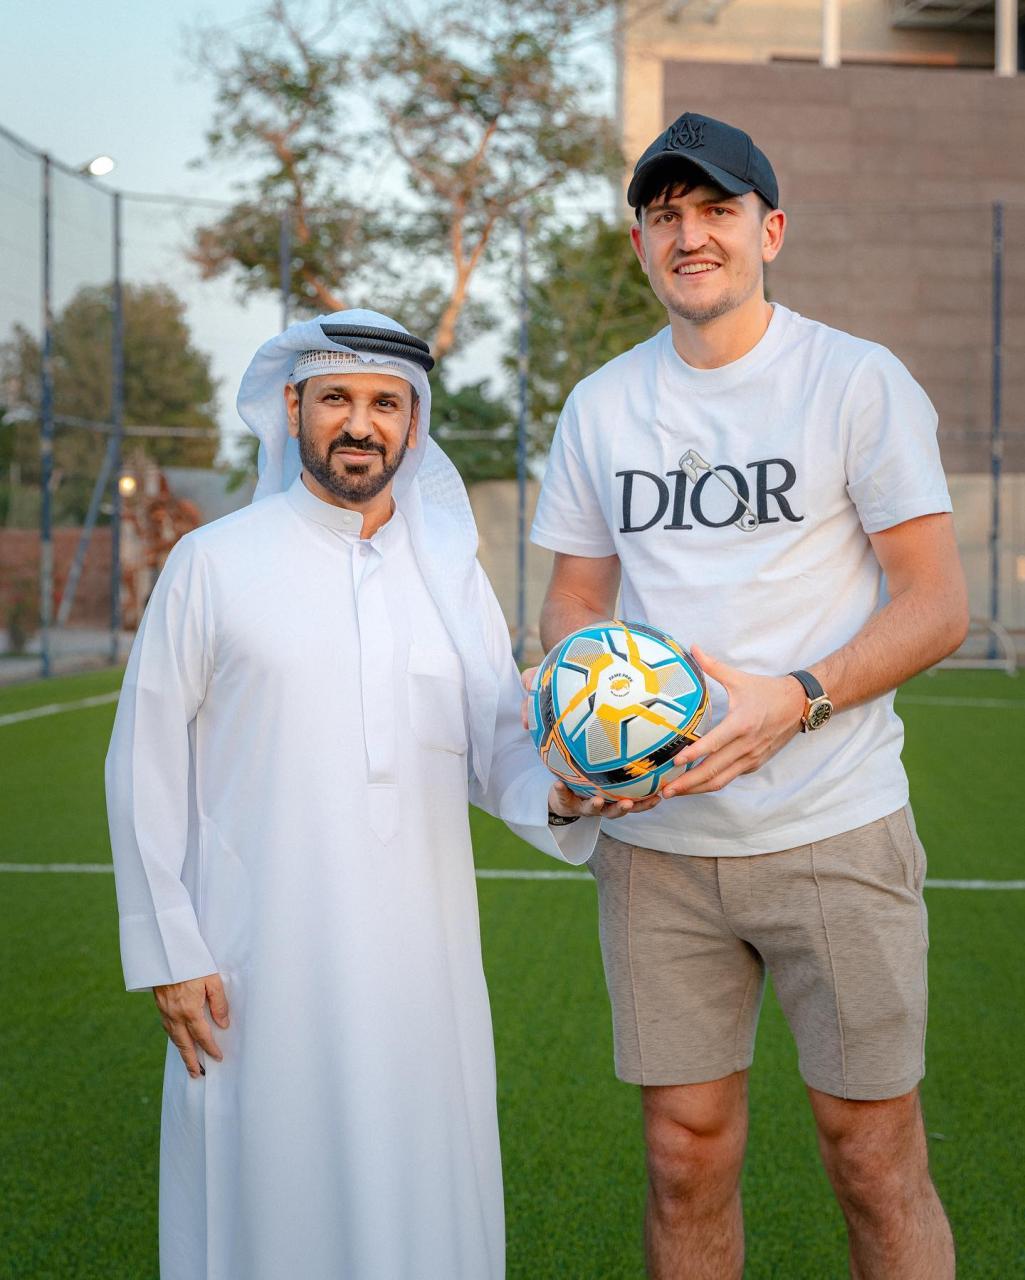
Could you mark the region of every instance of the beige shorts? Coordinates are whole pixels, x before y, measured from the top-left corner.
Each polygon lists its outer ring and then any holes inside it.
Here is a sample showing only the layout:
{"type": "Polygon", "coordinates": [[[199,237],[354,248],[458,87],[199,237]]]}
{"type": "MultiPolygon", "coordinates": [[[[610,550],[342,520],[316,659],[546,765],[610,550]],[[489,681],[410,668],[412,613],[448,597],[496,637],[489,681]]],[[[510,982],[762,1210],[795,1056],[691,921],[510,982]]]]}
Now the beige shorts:
{"type": "Polygon", "coordinates": [[[923,895],[925,857],[908,807],[855,830],[805,846],[756,856],[695,857],[648,850],[602,835],[589,865],[599,886],[601,948],[612,1008],[617,1076],[630,1083],[664,1085],[706,1082],[750,1067],[756,1028],[767,969],[798,1047],[801,1074],[807,1085],[836,1097],[880,1100],[909,1092],[924,1075],[927,921],[923,895]]]}

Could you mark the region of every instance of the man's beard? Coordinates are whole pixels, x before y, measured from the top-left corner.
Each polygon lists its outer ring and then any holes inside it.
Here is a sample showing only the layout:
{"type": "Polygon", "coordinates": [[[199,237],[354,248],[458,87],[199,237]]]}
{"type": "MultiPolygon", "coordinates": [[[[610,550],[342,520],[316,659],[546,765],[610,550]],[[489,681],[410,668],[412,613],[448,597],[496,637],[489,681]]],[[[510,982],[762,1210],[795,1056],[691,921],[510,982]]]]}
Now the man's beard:
{"type": "Polygon", "coordinates": [[[700,306],[688,306],[674,300],[667,301],[667,309],[676,316],[698,326],[707,324],[737,308],[745,300],[732,293],[727,293],[714,302],[700,306]]]}
{"type": "Polygon", "coordinates": [[[374,498],[386,488],[402,463],[408,447],[408,431],[401,445],[391,457],[381,445],[343,433],[332,440],[323,453],[318,453],[304,426],[300,406],[298,441],[299,453],[304,469],[326,490],[343,501],[363,503],[374,498]],[[331,455],[342,450],[349,452],[366,452],[368,465],[365,470],[336,470],[331,463],[331,455]],[[375,454],[381,454],[383,461],[380,471],[371,472],[370,468],[375,454]]]}
{"type": "Polygon", "coordinates": [[[665,302],[666,307],[672,314],[697,326],[705,325],[740,307],[751,297],[759,285],[756,279],[745,293],[742,288],[729,289],[717,299],[700,305],[694,304],[688,305],[671,296],[665,302]]]}

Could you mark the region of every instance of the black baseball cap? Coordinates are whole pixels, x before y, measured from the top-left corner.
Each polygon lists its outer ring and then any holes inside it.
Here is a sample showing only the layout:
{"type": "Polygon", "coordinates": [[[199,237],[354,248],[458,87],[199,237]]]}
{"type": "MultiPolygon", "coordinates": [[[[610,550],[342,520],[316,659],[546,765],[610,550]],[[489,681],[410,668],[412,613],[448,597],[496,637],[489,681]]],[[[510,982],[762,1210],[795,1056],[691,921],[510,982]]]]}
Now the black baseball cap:
{"type": "Polygon", "coordinates": [[[776,209],[779,201],[778,183],[771,164],[747,133],[723,122],[700,114],[685,112],[648,147],[637,162],[627,193],[628,205],[637,209],[645,182],[655,168],[682,161],[694,165],[714,183],[731,195],[741,195],[753,190],[776,209]]]}

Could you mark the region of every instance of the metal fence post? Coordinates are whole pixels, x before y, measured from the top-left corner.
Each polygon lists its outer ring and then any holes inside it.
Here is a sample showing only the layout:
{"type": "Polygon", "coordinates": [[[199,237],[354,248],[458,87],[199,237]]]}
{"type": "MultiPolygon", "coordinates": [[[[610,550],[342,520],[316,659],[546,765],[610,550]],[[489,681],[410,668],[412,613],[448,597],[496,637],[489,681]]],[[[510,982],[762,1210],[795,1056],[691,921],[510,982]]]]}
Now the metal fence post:
{"type": "Polygon", "coordinates": [[[54,580],[54,563],[52,529],[52,494],[54,423],[52,275],[52,168],[49,154],[42,155],[42,269],[43,339],[41,355],[40,446],[41,460],[40,563],[39,569],[41,653],[41,673],[44,678],[52,675],[52,639],[54,580]]]}
{"type": "Polygon", "coordinates": [[[281,330],[288,328],[290,315],[291,275],[291,225],[290,210],[287,205],[281,210],[279,229],[279,282],[281,313],[281,330]]]}
{"type": "Polygon", "coordinates": [[[518,531],[517,538],[517,607],[516,638],[514,650],[517,663],[523,662],[526,628],[526,499],[528,399],[528,227],[526,211],[521,211],[519,220],[520,262],[518,379],[519,404],[517,438],[518,531]]]}
{"type": "Polygon", "coordinates": [[[113,429],[111,440],[111,470],[113,478],[111,529],[111,610],[110,619],[111,633],[110,658],[112,663],[118,662],[121,625],[121,566],[120,561],[122,510],[121,479],[124,418],[124,328],[122,274],[122,200],[120,192],[113,192],[113,270],[111,304],[112,310],[112,371],[111,420],[113,429]]]}
{"type": "MultiPolygon", "coordinates": [[[[1001,483],[1003,442],[1002,437],[1002,359],[1003,317],[1004,213],[1002,201],[995,201],[992,208],[992,377],[991,474],[990,583],[990,623],[999,623],[1001,554],[1001,483]]],[[[991,659],[996,657],[996,639],[991,628],[988,655],[991,659]]]]}

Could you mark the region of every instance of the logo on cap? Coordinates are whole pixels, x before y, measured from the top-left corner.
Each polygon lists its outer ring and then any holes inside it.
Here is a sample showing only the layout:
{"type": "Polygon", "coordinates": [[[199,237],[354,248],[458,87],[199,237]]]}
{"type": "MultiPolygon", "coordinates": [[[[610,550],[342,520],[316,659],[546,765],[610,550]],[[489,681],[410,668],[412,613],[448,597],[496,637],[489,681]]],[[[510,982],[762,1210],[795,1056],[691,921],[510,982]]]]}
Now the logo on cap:
{"type": "Polygon", "coordinates": [[[704,145],[704,122],[694,120],[685,114],[672,125],[667,134],[665,146],[667,150],[688,150],[700,148],[704,145]]]}

